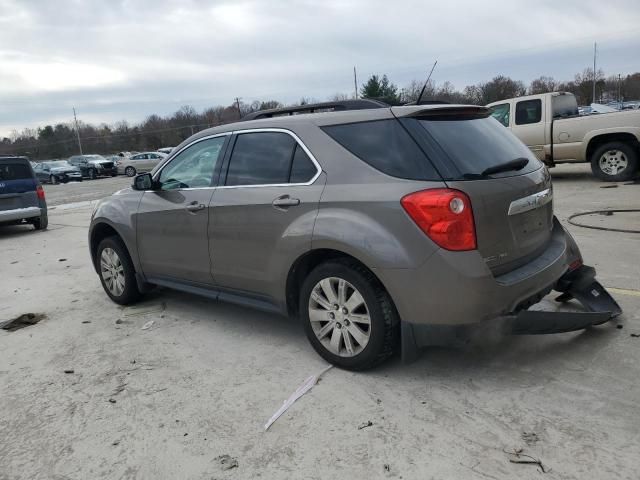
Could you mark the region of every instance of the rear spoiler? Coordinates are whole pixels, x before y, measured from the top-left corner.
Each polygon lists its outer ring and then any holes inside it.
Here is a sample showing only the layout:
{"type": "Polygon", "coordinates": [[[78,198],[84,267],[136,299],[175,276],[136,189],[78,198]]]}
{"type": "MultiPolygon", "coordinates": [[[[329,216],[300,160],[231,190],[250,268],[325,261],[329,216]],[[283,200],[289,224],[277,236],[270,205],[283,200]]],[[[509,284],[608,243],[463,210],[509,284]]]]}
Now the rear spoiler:
{"type": "Polygon", "coordinates": [[[392,110],[396,117],[421,118],[432,120],[443,120],[466,119],[485,118],[491,115],[491,110],[483,106],[463,105],[431,105],[426,108],[418,106],[404,107],[393,107],[392,110]]]}

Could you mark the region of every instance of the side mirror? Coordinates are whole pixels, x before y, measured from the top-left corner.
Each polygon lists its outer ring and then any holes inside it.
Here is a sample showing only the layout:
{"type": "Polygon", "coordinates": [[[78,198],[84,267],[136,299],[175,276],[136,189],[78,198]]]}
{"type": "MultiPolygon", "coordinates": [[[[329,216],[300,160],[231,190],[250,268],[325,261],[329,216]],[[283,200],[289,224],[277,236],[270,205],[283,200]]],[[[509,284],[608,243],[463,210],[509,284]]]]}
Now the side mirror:
{"type": "Polygon", "coordinates": [[[153,190],[157,189],[156,181],[155,183],[150,173],[143,173],[136,176],[132,185],[132,189],[142,191],[149,190],[153,190]]]}

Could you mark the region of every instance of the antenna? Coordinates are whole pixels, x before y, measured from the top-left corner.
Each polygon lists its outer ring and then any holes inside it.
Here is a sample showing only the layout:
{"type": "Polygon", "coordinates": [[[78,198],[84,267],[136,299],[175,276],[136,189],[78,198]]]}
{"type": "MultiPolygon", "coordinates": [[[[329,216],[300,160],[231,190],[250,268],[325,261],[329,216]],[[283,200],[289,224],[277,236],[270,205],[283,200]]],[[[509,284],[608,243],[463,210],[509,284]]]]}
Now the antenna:
{"type": "Polygon", "coordinates": [[[420,101],[423,95],[428,83],[435,68],[437,63],[437,59],[434,63],[425,83],[422,88],[420,93],[417,99],[415,104],[418,105],[420,104],[420,101]]]}

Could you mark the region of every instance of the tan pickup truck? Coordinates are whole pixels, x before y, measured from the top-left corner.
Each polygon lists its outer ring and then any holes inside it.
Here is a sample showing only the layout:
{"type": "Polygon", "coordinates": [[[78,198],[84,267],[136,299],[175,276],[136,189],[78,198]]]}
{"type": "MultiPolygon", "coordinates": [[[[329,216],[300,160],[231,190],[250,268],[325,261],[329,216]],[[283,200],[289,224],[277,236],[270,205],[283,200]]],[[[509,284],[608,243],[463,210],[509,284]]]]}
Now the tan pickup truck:
{"type": "Polygon", "coordinates": [[[590,162],[594,176],[607,181],[624,181],[632,179],[638,172],[640,152],[640,110],[633,110],[585,116],[579,116],[577,103],[573,94],[562,92],[525,96],[499,101],[487,105],[492,111],[492,116],[507,127],[541,159],[550,167],[558,163],[577,162],[590,162]]]}

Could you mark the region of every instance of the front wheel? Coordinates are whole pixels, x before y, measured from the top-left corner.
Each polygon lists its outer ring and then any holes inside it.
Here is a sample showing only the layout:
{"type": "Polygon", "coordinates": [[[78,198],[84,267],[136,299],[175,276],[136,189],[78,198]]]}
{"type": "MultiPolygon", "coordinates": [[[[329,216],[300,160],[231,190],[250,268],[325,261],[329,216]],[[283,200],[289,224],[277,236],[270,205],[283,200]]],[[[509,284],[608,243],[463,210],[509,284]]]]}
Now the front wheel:
{"type": "Polygon", "coordinates": [[[134,177],[136,174],[136,169],[133,167],[129,166],[125,168],[125,174],[129,177],[134,177]]]}
{"type": "Polygon", "coordinates": [[[103,287],[108,296],[116,303],[123,305],[128,305],[136,302],[141,295],[136,282],[135,275],[135,270],[127,250],[124,244],[120,238],[113,236],[102,240],[98,246],[96,257],[98,264],[99,275],[103,287]]]}
{"type": "Polygon", "coordinates": [[[299,308],[307,336],[314,349],[327,361],[339,367],[351,370],[362,370],[371,368],[387,359],[391,355],[396,344],[399,321],[398,315],[388,294],[374,275],[368,270],[356,262],[348,260],[337,260],[322,264],[313,270],[304,281],[301,291],[299,308]]]}
{"type": "Polygon", "coordinates": [[[58,183],[56,178],[55,175],[50,175],[50,176],[49,180],[52,185],[58,183]]]}
{"type": "Polygon", "coordinates": [[[97,178],[97,174],[96,170],[92,168],[93,169],[89,169],[88,173],[89,179],[94,180],[97,178]]]}
{"type": "Polygon", "coordinates": [[[638,170],[638,156],[637,152],[631,145],[621,142],[609,142],[596,149],[592,155],[591,162],[592,173],[598,178],[605,181],[625,181],[630,180],[634,177],[638,170]]]}

